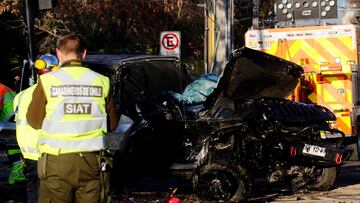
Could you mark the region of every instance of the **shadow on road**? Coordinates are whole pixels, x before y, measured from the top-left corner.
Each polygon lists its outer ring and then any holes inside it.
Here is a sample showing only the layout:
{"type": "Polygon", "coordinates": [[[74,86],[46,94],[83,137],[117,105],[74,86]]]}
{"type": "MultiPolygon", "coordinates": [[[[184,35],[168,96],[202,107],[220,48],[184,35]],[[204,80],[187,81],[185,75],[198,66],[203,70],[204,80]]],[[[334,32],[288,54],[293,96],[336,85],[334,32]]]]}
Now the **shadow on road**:
{"type": "Polygon", "coordinates": [[[336,182],[335,183],[334,188],[343,187],[358,184],[360,184],[360,161],[352,161],[354,162],[350,162],[342,167],[340,173],[336,182]]]}

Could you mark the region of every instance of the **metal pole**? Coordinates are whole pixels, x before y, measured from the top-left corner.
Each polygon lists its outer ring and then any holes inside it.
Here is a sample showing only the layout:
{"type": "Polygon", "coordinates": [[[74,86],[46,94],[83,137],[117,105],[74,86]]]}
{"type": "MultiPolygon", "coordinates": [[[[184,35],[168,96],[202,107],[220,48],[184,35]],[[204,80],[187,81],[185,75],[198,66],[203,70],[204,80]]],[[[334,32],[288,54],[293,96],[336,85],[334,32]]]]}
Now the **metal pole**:
{"type": "Polygon", "coordinates": [[[208,5],[207,7],[208,2],[207,1],[209,0],[204,0],[204,3],[200,4],[197,4],[198,7],[203,7],[204,15],[204,58],[203,56],[204,64],[204,73],[208,73],[208,42],[209,36],[208,31],[209,33],[208,18],[209,18],[208,5]]]}
{"type": "Polygon", "coordinates": [[[210,67],[210,73],[214,73],[214,66],[216,62],[216,54],[217,52],[220,39],[220,32],[222,31],[216,31],[216,37],[217,35],[216,42],[214,52],[212,59],[213,59],[210,67]]]}
{"type": "Polygon", "coordinates": [[[209,31],[208,22],[208,18],[207,3],[206,1],[208,0],[205,0],[204,5],[204,19],[205,17],[204,25],[205,29],[204,30],[204,73],[207,74],[208,72],[208,62],[207,64],[208,58],[208,29],[209,31]]]}
{"type": "Polygon", "coordinates": [[[227,14],[227,34],[228,39],[227,40],[228,44],[227,51],[227,60],[231,53],[234,48],[234,34],[233,30],[234,24],[234,1],[232,0],[230,0],[226,3],[228,3],[227,14]]]}
{"type": "Polygon", "coordinates": [[[219,40],[215,46],[214,59],[215,57],[214,64],[210,64],[213,68],[212,72],[216,74],[221,74],[222,70],[226,63],[229,56],[230,56],[233,46],[233,0],[216,0],[215,3],[215,19],[216,25],[215,29],[216,37],[216,42],[218,38],[219,40]]]}
{"type": "Polygon", "coordinates": [[[35,54],[35,48],[34,29],[34,16],[32,6],[33,5],[35,5],[31,3],[34,3],[33,0],[23,0],[25,1],[26,19],[27,30],[28,40],[28,56],[31,62],[34,61],[36,55],[35,54]]]}
{"type": "Polygon", "coordinates": [[[23,90],[24,75],[25,68],[28,62],[25,58],[23,61],[23,63],[21,68],[21,72],[20,85],[19,92],[23,90]]]}
{"type": "Polygon", "coordinates": [[[36,0],[24,0],[25,2],[26,23],[27,27],[28,45],[28,66],[30,74],[28,80],[28,85],[33,85],[36,81],[35,73],[32,67],[36,57],[35,45],[34,26],[34,8],[37,4],[36,0]]]}
{"type": "Polygon", "coordinates": [[[253,10],[252,25],[254,29],[260,28],[259,27],[259,8],[260,0],[253,0],[253,10]]]}

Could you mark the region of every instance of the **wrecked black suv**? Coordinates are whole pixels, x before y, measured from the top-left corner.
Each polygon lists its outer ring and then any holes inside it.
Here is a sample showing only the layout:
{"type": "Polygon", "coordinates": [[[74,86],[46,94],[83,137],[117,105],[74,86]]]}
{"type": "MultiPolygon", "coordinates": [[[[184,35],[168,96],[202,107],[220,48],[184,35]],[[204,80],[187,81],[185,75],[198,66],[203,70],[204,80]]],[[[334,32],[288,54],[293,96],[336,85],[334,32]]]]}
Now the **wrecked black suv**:
{"type": "Polygon", "coordinates": [[[238,202],[247,198],[254,178],[262,177],[271,182],[287,180],[295,190],[302,188],[318,190],[327,190],[333,185],[343,162],[348,159],[352,151],[344,145],[345,137],[343,132],[329,127],[329,122],[336,119],[333,113],[324,107],[313,104],[305,104],[284,99],[293,91],[303,71],[300,66],[268,54],[246,48],[242,48],[234,51],[223,71],[221,77],[209,74],[195,80],[189,68],[172,57],[125,55],[91,54],[87,56],[86,65],[93,69],[110,77],[118,111],[122,114],[125,128],[121,130],[117,143],[120,148],[115,152],[112,185],[113,189],[124,187],[132,180],[145,175],[158,175],[163,176],[171,171],[182,170],[190,173],[195,193],[205,200],[238,202]]]}

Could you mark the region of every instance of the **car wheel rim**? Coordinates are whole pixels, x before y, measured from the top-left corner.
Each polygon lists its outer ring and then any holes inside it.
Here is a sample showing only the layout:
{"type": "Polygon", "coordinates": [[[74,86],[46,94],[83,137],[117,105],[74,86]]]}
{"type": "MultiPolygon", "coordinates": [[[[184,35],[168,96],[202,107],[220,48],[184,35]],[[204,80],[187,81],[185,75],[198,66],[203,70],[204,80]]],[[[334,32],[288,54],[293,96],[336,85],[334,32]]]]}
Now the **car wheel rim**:
{"type": "Polygon", "coordinates": [[[217,200],[229,200],[234,194],[237,188],[237,182],[235,177],[229,173],[220,171],[217,171],[213,172],[204,174],[200,177],[199,178],[198,191],[200,195],[201,196],[206,199],[217,200]]]}

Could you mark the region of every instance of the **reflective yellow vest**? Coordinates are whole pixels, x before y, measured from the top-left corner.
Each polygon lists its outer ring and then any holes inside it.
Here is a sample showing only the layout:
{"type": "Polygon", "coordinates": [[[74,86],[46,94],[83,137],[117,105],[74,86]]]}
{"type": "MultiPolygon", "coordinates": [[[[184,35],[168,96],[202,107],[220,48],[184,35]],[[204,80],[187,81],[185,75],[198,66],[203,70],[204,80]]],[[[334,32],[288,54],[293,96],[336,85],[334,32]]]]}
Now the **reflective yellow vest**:
{"type": "Polygon", "coordinates": [[[39,153],[37,149],[38,135],[39,137],[40,130],[36,130],[31,127],[27,122],[26,117],[28,107],[32,98],[32,95],[36,85],[34,85],[16,95],[14,102],[14,107],[16,126],[16,135],[17,141],[22,153],[24,158],[34,160],[38,160],[39,156],[39,153]]]}
{"type": "Polygon", "coordinates": [[[46,108],[46,115],[42,125],[42,132],[39,138],[39,148],[41,153],[46,153],[55,155],[67,153],[97,151],[104,148],[104,136],[107,131],[106,99],[108,96],[110,85],[108,78],[85,67],[77,66],[66,66],[58,70],[45,74],[40,77],[47,101],[46,108]]]}

